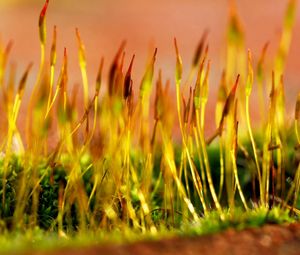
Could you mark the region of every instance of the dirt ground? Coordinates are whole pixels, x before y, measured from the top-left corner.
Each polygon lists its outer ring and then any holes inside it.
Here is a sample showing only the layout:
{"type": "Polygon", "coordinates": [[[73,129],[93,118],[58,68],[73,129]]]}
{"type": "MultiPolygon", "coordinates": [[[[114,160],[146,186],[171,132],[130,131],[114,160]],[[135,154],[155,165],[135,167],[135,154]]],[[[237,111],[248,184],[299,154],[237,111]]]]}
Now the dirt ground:
{"type": "Polygon", "coordinates": [[[217,255],[257,255],[261,254],[266,255],[296,255],[300,254],[300,224],[292,224],[288,225],[267,225],[260,228],[255,228],[238,231],[231,229],[219,234],[188,238],[182,238],[178,237],[157,241],[144,241],[133,244],[121,245],[114,245],[94,246],[86,248],[64,249],[54,252],[43,252],[29,253],[36,255],[81,255],[85,254],[94,255],[98,254],[121,255],[188,255],[197,254],[206,255],[210,254],[217,255]]]}

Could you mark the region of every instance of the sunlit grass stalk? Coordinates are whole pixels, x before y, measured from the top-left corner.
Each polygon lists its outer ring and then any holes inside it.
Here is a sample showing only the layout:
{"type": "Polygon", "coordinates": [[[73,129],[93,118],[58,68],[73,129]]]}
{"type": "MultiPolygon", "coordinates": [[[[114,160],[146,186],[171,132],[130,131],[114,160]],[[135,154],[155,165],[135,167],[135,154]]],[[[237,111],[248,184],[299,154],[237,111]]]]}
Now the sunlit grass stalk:
{"type": "MultiPolygon", "coordinates": [[[[204,137],[204,131],[201,125],[200,115],[201,101],[206,95],[204,94],[208,91],[202,91],[204,85],[202,84],[203,85],[198,84],[198,87],[195,88],[194,99],[195,110],[196,118],[196,128],[199,138],[199,143],[201,147],[202,156],[203,158],[203,162],[205,167],[207,180],[208,182],[208,186],[210,190],[212,197],[213,200],[217,210],[221,213],[222,210],[215,191],[211,175],[211,172],[208,158],[205,140],[204,137]]],[[[208,84],[205,85],[208,86],[208,84]]]]}
{"type": "MultiPolygon", "coordinates": [[[[64,52],[64,58],[60,76],[58,80],[57,90],[58,102],[57,109],[58,121],[58,125],[60,133],[60,140],[64,142],[62,142],[61,147],[65,146],[68,152],[71,153],[73,152],[74,146],[72,138],[73,133],[71,125],[71,112],[75,109],[71,109],[68,99],[67,87],[68,85],[68,59],[67,50],[65,47],[64,52]]],[[[54,103],[56,97],[54,94],[53,103],[54,103]]],[[[51,106],[50,109],[51,111],[51,106]]]]}
{"type": "Polygon", "coordinates": [[[202,180],[202,184],[201,187],[203,187],[203,191],[204,199],[207,195],[207,190],[206,177],[204,164],[203,160],[201,147],[199,137],[196,126],[195,126],[193,122],[192,126],[193,124],[192,130],[193,128],[193,134],[195,138],[195,141],[197,153],[198,159],[199,157],[200,172],[202,180]]]}
{"type": "Polygon", "coordinates": [[[208,98],[209,83],[208,79],[210,70],[210,61],[208,61],[205,75],[201,88],[201,95],[200,99],[201,103],[200,110],[201,108],[200,117],[200,121],[201,119],[200,125],[202,130],[204,130],[205,116],[205,111],[208,98]]]}
{"type": "MultiPolygon", "coordinates": [[[[199,73],[197,78],[197,82],[194,91],[194,103],[196,119],[196,128],[199,138],[199,142],[202,154],[204,166],[209,188],[215,205],[218,211],[221,212],[221,207],[216,194],[212,180],[210,167],[208,158],[204,136],[204,130],[201,124],[201,116],[203,117],[203,125],[204,123],[204,109],[201,115],[200,110],[203,107],[205,107],[207,99],[208,93],[208,83],[209,63],[207,67],[206,74],[202,82],[201,76],[202,77],[203,66],[205,59],[205,57],[200,67],[199,73]]],[[[206,52],[207,54],[207,49],[206,52]]]]}
{"type": "MultiPolygon", "coordinates": [[[[277,192],[273,191],[273,196],[279,194],[283,194],[285,187],[285,177],[282,169],[283,159],[284,153],[282,145],[286,136],[284,129],[280,133],[279,128],[284,124],[284,113],[285,115],[283,84],[282,76],[281,75],[280,85],[276,86],[276,82],[273,86],[275,88],[272,94],[273,106],[273,114],[271,138],[269,148],[272,152],[271,157],[271,164],[273,164],[273,154],[275,154],[277,167],[276,168],[276,176],[272,176],[273,186],[276,180],[276,191],[277,192]]],[[[276,76],[274,74],[274,83],[276,76]]]]}
{"type": "Polygon", "coordinates": [[[175,75],[176,87],[177,109],[179,125],[181,133],[182,140],[183,146],[183,153],[185,153],[187,157],[191,171],[192,177],[204,210],[205,213],[206,211],[206,206],[202,187],[201,179],[196,177],[196,173],[195,175],[196,170],[192,161],[188,146],[187,147],[186,135],[184,131],[183,126],[181,114],[181,105],[180,86],[182,78],[182,61],[179,52],[176,39],[174,39],[174,43],[176,52],[177,59],[176,57],[176,73],[175,75]]]}
{"type": "Polygon", "coordinates": [[[204,162],[202,155],[202,148],[200,143],[198,130],[198,126],[196,118],[196,113],[195,108],[196,110],[196,104],[198,108],[199,107],[201,106],[202,100],[200,100],[201,88],[202,83],[203,85],[204,79],[204,64],[206,60],[207,52],[207,47],[202,61],[200,64],[198,72],[194,89],[193,98],[194,99],[193,106],[192,111],[193,109],[192,116],[192,127],[196,145],[197,153],[199,160],[201,176],[203,185],[203,189],[204,197],[208,196],[207,195],[207,191],[206,176],[204,162]],[[195,97],[196,94],[196,99],[195,97]]]}
{"type": "Polygon", "coordinates": [[[251,125],[250,116],[250,112],[249,107],[250,103],[249,102],[253,84],[253,71],[251,61],[251,53],[249,49],[248,52],[248,76],[246,84],[245,93],[246,91],[246,117],[248,132],[250,139],[256,166],[257,174],[259,185],[261,203],[263,206],[266,202],[262,199],[265,197],[263,188],[262,187],[262,182],[260,166],[258,159],[258,155],[255,142],[254,139],[251,125]]]}
{"type": "Polygon", "coordinates": [[[220,121],[219,127],[219,131],[222,136],[224,126],[226,123],[226,127],[225,146],[225,181],[227,193],[227,196],[229,207],[233,208],[234,206],[235,185],[234,178],[234,174],[232,168],[231,150],[231,146],[233,142],[234,134],[234,113],[233,109],[235,98],[237,88],[240,77],[240,75],[238,75],[234,84],[231,90],[226,99],[223,109],[220,121]]]}
{"type": "Polygon", "coordinates": [[[138,177],[134,168],[132,167],[130,167],[130,172],[133,181],[138,188],[138,196],[141,203],[141,209],[142,207],[141,214],[141,220],[143,228],[143,232],[145,232],[147,231],[146,227],[149,227],[151,233],[153,234],[157,233],[157,229],[154,225],[151,219],[148,217],[150,213],[150,208],[146,200],[146,198],[139,186],[139,182],[138,177]],[[146,224],[147,222],[147,226],[146,224]]]}
{"type": "Polygon", "coordinates": [[[232,130],[233,132],[232,117],[230,113],[229,115],[226,119],[226,129],[225,146],[224,150],[225,152],[225,182],[227,194],[228,203],[230,208],[234,208],[235,185],[234,178],[234,173],[232,167],[232,162],[230,150],[230,144],[232,143],[233,135],[232,130]]]}
{"type": "Polygon", "coordinates": [[[104,60],[102,57],[99,67],[96,82],[95,90],[95,94],[88,107],[86,108],[85,113],[83,117],[74,129],[72,130],[71,135],[72,136],[82,125],[85,120],[88,124],[89,113],[92,107],[94,108],[93,124],[92,129],[87,136],[85,140],[84,145],[81,150],[81,152],[82,156],[90,144],[91,141],[95,132],[97,124],[98,108],[99,93],[100,91],[102,80],[102,73],[104,60]]]}
{"type": "Polygon", "coordinates": [[[233,166],[233,170],[235,178],[237,188],[243,204],[247,212],[250,209],[248,208],[246,200],[241,187],[239,180],[238,174],[238,170],[236,164],[236,158],[235,153],[232,149],[231,154],[233,166]]]}
{"type": "Polygon", "coordinates": [[[233,171],[234,173],[236,186],[238,190],[240,197],[244,206],[247,212],[249,210],[246,200],[241,187],[238,175],[238,172],[236,159],[238,142],[238,130],[237,111],[237,98],[234,103],[234,119],[233,117],[234,124],[234,133],[233,142],[231,150],[231,154],[233,167],[233,171]]]}
{"type": "Polygon", "coordinates": [[[49,91],[48,100],[47,104],[46,117],[49,111],[52,98],[53,89],[54,81],[55,67],[57,58],[56,47],[56,39],[57,35],[56,26],[54,26],[53,36],[51,49],[50,60],[50,74],[49,91]]]}
{"type": "Polygon", "coordinates": [[[39,28],[40,50],[40,63],[38,73],[33,88],[29,102],[28,107],[28,112],[26,120],[26,129],[27,143],[30,148],[32,144],[32,136],[31,131],[32,133],[31,127],[32,123],[32,117],[35,100],[36,93],[41,80],[44,68],[45,62],[45,58],[46,36],[47,35],[46,28],[46,14],[49,2],[49,0],[46,0],[45,4],[40,14],[39,21],[39,28]]]}
{"type": "Polygon", "coordinates": [[[227,72],[223,71],[218,91],[218,95],[215,112],[215,120],[218,131],[219,137],[219,143],[220,153],[219,151],[220,157],[220,180],[219,187],[218,198],[220,201],[222,194],[223,190],[225,173],[224,156],[224,142],[223,133],[220,126],[219,127],[222,116],[222,113],[227,96],[226,83],[226,73],[227,72]]]}
{"type": "MultiPolygon", "coordinates": [[[[189,179],[188,178],[187,160],[187,159],[186,155],[187,154],[183,153],[181,155],[181,161],[179,174],[179,178],[182,179],[182,175],[184,176],[184,180],[186,184],[187,195],[190,200],[191,198],[191,193],[190,188],[188,184],[189,179]]],[[[194,177],[193,178],[194,180],[194,177]]],[[[198,192],[198,189],[197,190],[198,192]]]]}
{"type": "Polygon", "coordinates": [[[264,194],[261,199],[263,201],[263,205],[267,207],[268,207],[269,195],[269,186],[270,170],[271,164],[270,166],[271,157],[271,153],[269,150],[269,142],[267,141],[271,141],[271,125],[272,124],[268,123],[266,129],[265,136],[265,140],[263,146],[263,153],[262,172],[262,182],[263,194],[264,194]]]}
{"type": "Polygon", "coordinates": [[[167,138],[162,126],[160,122],[158,123],[161,133],[163,142],[164,150],[164,155],[171,174],[175,182],[175,184],[177,188],[180,195],[186,204],[194,220],[198,220],[199,218],[192,203],[188,197],[187,198],[186,193],[181,181],[179,179],[177,174],[176,165],[175,166],[173,151],[172,146],[168,138],[167,138]]]}
{"type": "Polygon", "coordinates": [[[276,150],[277,171],[276,182],[276,192],[279,194],[283,195],[285,191],[285,174],[283,170],[283,164],[284,160],[286,160],[284,147],[283,145],[286,141],[287,134],[286,130],[282,127],[285,123],[285,118],[286,114],[285,109],[285,95],[284,88],[283,75],[280,76],[279,84],[277,88],[276,97],[276,104],[277,108],[276,113],[276,124],[274,132],[275,134],[275,138],[276,146],[280,147],[276,150]]]}
{"type": "MultiPolygon", "coordinates": [[[[204,76],[204,62],[205,62],[208,51],[208,46],[205,51],[205,54],[199,71],[200,73],[198,78],[198,85],[200,89],[200,110],[201,108],[200,115],[200,124],[201,130],[204,130],[205,116],[205,110],[208,98],[208,91],[209,87],[208,82],[208,78],[210,70],[210,61],[208,61],[206,71],[204,76]]],[[[199,133],[196,132],[196,142],[198,150],[198,154],[200,163],[201,175],[203,182],[204,192],[205,196],[207,193],[206,180],[208,177],[206,179],[206,175],[204,171],[204,160],[202,156],[201,157],[202,151],[203,149],[199,143],[199,133]]],[[[196,131],[200,131],[197,128],[197,123],[196,126],[196,131]]]]}
{"type": "Polygon", "coordinates": [[[219,143],[220,153],[220,182],[219,186],[218,199],[220,200],[222,195],[224,183],[225,172],[224,163],[224,140],[222,135],[221,134],[219,143]]]}
{"type": "MultiPolygon", "coordinates": [[[[209,188],[215,205],[217,210],[221,213],[222,213],[222,209],[217,196],[214,186],[212,178],[211,173],[208,156],[206,146],[205,140],[204,139],[203,130],[200,130],[198,125],[198,133],[201,147],[203,155],[204,167],[205,165],[207,179],[209,188]]],[[[199,126],[200,120],[199,111],[200,110],[196,109],[196,119],[199,126]]]]}
{"type": "Polygon", "coordinates": [[[280,194],[281,192],[281,196],[284,193],[285,181],[284,173],[282,167],[283,169],[283,157],[282,140],[280,137],[279,131],[277,125],[274,131],[275,135],[275,143],[278,148],[276,150],[276,161],[277,165],[276,184],[276,193],[280,194]]]}
{"type": "Polygon", "coordinates": [[[275,120],[276,104],[276,100],[275,79],[275,75],[273,71],[272,74],[272,86],[270,94],[270,100],[267,127],[266,125],[265,137],[263,145],[263,151],[262,180],[262,184],[264,191],[264,196],[263,197],[265,206],[268,206],[269,198],[269,188],[270,174],[271,162],[273,150],[270,150],[270,146],[272,146],[274,131],[275,120]]]}
{"type": "Polygon", "coordinates": [[[189,84],[191,84],[194,77],[198,70],[197,70],[199,65],[205,57],[205,52],[204,54],[205,49],[205,45],[208,35],[209,31],[207,30],[205,30],[202,35],[200,40],[198,44],[195,52],[193,58],[191,67],[186,81],[184,84],[184,86],[189,86],[189,84]]]}
{"type": "Polygon", "coordinates": [[[157,52],[157,48],[156,48],[152,57],[147,67],[140,86],[140,96],[139,101],[140,99],[141,113],[142,116],[141,121],[141,136],[140,138],[142,142],[143,140],[143,147],[146,153],[150,148],[150,142],[148,138],[149,134],[149,122],[148,122],[150,106],[150,97],[152,86],[152,82],[154,71],[154,66],[156,58],[157,52]]]}
{"type": "Polygon", "coordinates": [[[89,88],[87,75],[86,64],[85,48],[80,36],[79,29],[76,29],[76,34],[78,42],[78,44],[79,50],[78,48],[79,63],[82,76],[83,85],[84,105],[86,109],[88,107],[89,93],[89,88]]]}

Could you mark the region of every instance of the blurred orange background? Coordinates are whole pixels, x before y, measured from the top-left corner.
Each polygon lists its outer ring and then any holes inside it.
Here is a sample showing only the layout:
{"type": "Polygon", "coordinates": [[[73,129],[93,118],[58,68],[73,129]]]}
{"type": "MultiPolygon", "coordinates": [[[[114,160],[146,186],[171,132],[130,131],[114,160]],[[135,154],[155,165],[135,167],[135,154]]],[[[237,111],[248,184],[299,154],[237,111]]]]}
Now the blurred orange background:
{"type": "MultiPolygon", "coordinates": [[[[157,46],[158,50],[156,69],[162,68],[164,78],[174,80],[175,58],[173,39],[176,35],[182,56],[185,74],[187,75],[195,49],[205,28],[209,30],[209,43],[210,47],[209,56],[212,62],[211,83],[211,95],[216,91],[221,76],[221,72],[225,65],[226,47],[226,32],[228,17],[229,3],[225,0],[120,0],[89,0],[85,1],[65,0],[50,0],[47,17],[48,37],[48,50],[51,39],[52,29],[55,24],[58,28],[58,56],[60,65],[64,47],[68,48],[70,67],[70,85],[81,82],[80,73],[77,58],[77,42],[75,36],[75,28],[79,27],[86,49],[90,82],[94,81],[101,56],[105,58],[105,72],[107,72],[113,57],[122,40],[126,39],[126,66],[133,54],[136,54],[133,79],[137,87],[140,82],[150,50],[157,46]]],[[[16,62],[20,73],[30,61],[34,62],[35,72],[37,72],[39,60],[38,17],[44,2],[43,0],[0,0],[0,30],[1,40],[5,43],[12,38],[14,42],[13,52],[10,59],[16,62]]],[[[236,0],[238,12],[245,32],[246,47],[252,50],[254,62],[256,62],[265,43],[269,40],[270,46],[267,57],[271,61],[274,57],[279,41],[287,0],[236,0]]],[[[291,110],[294,105],[299,88],[300,80],[299,72],[300,68],[300,33],[300,16],[298,7],[295,27],[289,55],[286,67],[285,77],[288,106],[291,110]]]]}

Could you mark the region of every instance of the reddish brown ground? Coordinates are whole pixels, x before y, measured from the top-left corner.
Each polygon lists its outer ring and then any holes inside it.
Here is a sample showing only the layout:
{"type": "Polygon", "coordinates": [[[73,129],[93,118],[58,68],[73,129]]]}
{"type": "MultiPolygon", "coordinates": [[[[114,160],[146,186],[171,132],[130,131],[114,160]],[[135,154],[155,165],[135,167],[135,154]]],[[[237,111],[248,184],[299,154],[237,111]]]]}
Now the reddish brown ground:
{"type": "Polygon", "coordinates": [[[191,255],[195,254],[208,255],[233,255],[237,254],[242,255],[296,255],[300,254],[300,224],[293,224],[280,226],[274,225],[267,225],[261,228],[254,228],[241,231],[236,231],[231,229],[219,234],[188,238],[179,238],[179,237],[157,241],[144,241],[133,244],[121,245],[114,245],[94,246],[86,248],[64,249],[54,252],[38,252],[29,254],[42,255],[81,255],[85,254],[94,255],[98,254],[119,255],[191,255]]]}

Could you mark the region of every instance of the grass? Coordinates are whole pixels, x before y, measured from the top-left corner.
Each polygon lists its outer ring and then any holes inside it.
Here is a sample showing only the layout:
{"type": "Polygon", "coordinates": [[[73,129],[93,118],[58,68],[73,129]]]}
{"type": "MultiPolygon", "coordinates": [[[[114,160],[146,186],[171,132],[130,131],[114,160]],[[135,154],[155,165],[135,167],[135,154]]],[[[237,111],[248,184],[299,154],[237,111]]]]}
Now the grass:
{"type": "Polygon", "coordinates": [[[164,82],[161,71],[155,76],[155,62],[159,52],[155,49],[149,61],[137,91],[131,76],[134,69],[134,54],[126,69],[125,43],[121,44],[111,65],[107,81],[102,73],[104,59],[100,59],[99,70],[96,81],[92,84],[88,78],[84,44],[77,28],[75,33],[78,44],[78,56],[82,79],[82,89],[83,109],[76,103],[81,94],[78,87],[69,88],[68,51],[64,49],[63,62],[56,82],[57,66],[56,30],[54,26],[50,53],[46,52],[47,34],[46,17],[49,1],[45,3],[39,18],[39,33],[41,53],[40,67],[34,83],[27,108],[25,132],[20,132],[17,123],[25,89],[32,64],[28,65],[19,83],[15,82],[13,65],[7,65],[12,43],[0,48],[0,83],[3,99],[1,103],[6,120],[1,146],[0,171],[1,178],[0,189],[1,200],[0,241],[3,250],[53,245],[89,244],[121,240],[134,241],[144,237],[161,238],[165,236],[214,233],[230,227],[238,229],[270,223],[296,222],[299,218],[300,163],[298,158],[300,141],[299,137],[300,95],[297,100],[295,108],[295,117],[292,123],[287,119],[284,102],[284,65],[291,39],[292,28],[295,20],[296,1],[290,0],[285,16],[281,39],[272,70],[266,70],[264,63],[267,56],[267,44],[263,47],[261,56],[255,69],[250,50],[245,51],[244,36],[235,7],[231,8],[228,28],[227,63],[221,78],[215,113],[216,129],[212,137],[205,137],[206,107],[209,96],[210,64],[206,30],[196,50],[186,83],[178,42],[174,40],[176,67],[174,81],[164,82]],[[261,129],[253,130],[250,113],[253,85],[257,85],[260,106],[263,113],[268,102],[268,110],[261,117],[261,129]],[[172,136],[175,117],[180,127],[181,144],[174,144],[172,136]],[[177,112],[173,108],[170,87],[175,83],[177,112]],[[50,134],[55,131],[58,141],[54,148],[50,147],[50,134]],[[154,103],[150,101],[154,82],[156,86],[154,103]],[[267,90],[270,94],[268,99],[263,96],[267,90]],[[93,237],[87,242],[87,236],[93,237]]]}
{"type": "Polygon", "coordinates": [[[78,233],[62,238],[56,234],[58,233],[46,231],[40,228],[29,229],[25,233],[16,231],[7,233],[0,237],[1,252],[42,251],[47,251],[70,248],[72,249],[103,245],[113,245],[133,243],[137,241],[152,241],[159,240],[163,238],[170,238],[179,236],[184,237],[190,237],[202,235],[214,234],[232,228],[240,231],[246,228],[260,227],[265,224],[276,224],[291,223],[296,221],[290,217],[288,209],[285,211],[278,207],[269,210],[260,208],[245,213],[240,209],[235,210],[234,213],[227,211],[223,212],[225,217],[221,220],[220,215],[217,211],[211,211],[208,215],[197,222],[182,224],[181,227],[162,227],[158,233],[154,235],[150,233],[140,234],[139,230],[135,230],[131,228],[123,229],[114,229],[110,231],[99,229],[93,232],[78,233]]]}

